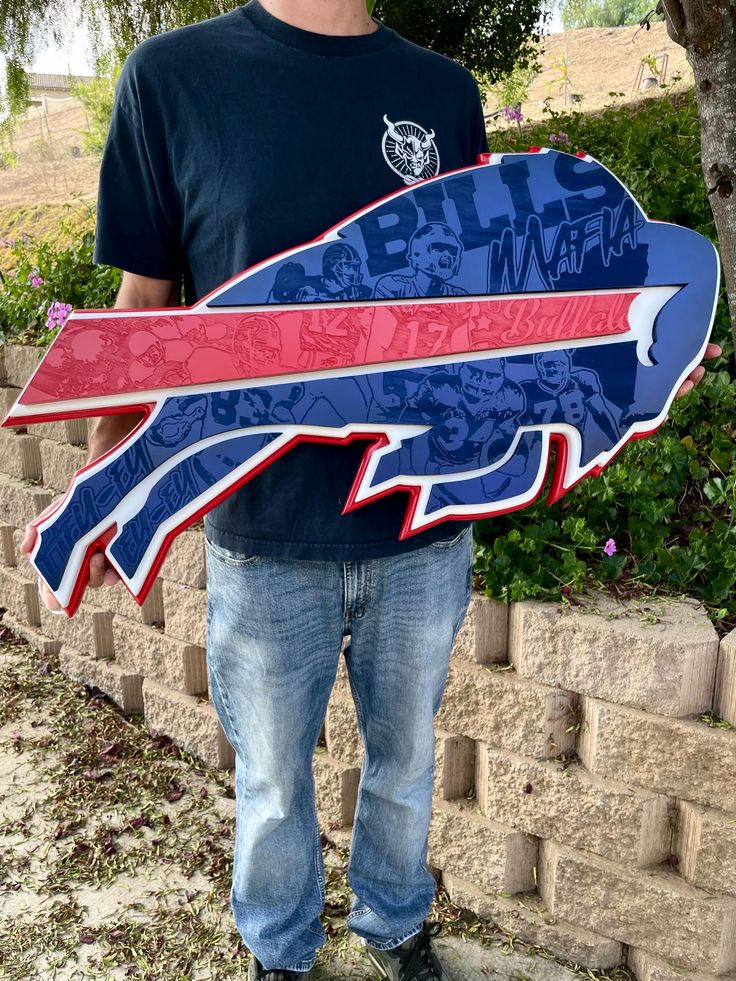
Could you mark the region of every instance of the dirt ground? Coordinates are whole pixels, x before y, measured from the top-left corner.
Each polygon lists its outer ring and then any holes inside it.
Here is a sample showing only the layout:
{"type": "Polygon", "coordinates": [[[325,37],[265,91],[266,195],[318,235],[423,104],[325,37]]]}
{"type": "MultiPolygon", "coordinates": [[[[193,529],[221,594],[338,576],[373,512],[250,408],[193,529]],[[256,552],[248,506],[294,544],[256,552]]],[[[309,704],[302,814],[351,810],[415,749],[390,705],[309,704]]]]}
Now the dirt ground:
{"type": "MultiPolygon", "coordinates": [[[[126,718],[99,691],[74,683],[60,674],[57,657],[40,654],[0,627],[0,977],[5,981],[80,981],[84,979],[159,981],[224,981],[246,978],[248,955],[232,919],[229,905],[235,813],[232,771],[213,770],[176,749],[167,737],[148,731],[141,716],[126,718]]],[[[608,973],[575,969],[452,906],[446,898],[439,897],[431,915],[444,926],[437,943],[449,981],[577,981],[630,981],[631,975],[623,968],[608,973]]],[[[366,981],[376,977],[356,939],[344,927],[351,894],[345,877],[347,853],[326,845],[326,907],[323,919],[329,940],[320,953],[313,981],[366,981]]]]}
{"type": "MultiPolygon", "coordinates": [[[[666,74],[663,81],[670,85],[678,74],[682,79],[672,85],[672,92],[693,86],[693,76],[683,48],[670,40],[663,22],[656,22],[649,31],[635,27],[613,28],[593,28],[553,35],[544,40],[544,52],[540,60],[543,69],[531,82],[528,98],[521,108],[526,119],[539,121],[546,98],[554,110],[579,109],[586,112],[598,110],[611,103],[614,93],[618,93],[621,101],[634,101],[662,96],[662,89],[658,84],[644,92],[635,86],[642,59],[653,54],[661,71],[666,58],[666,74]],[[567,56],[567,105],[565,99],[564,72],[561,61],[567,56]],[[582,97],[578,103],[571,100],[574,95],[582,97]]],[[[642,75],[650,75],[650,68],[645,66],[642,75]]]]}
{"type": "MultiPolygon", "coordinates": [[[[93,201],[96,196],[99,162],[96,157],[85,154],[82,147],[82,132],[88,128],[85,111],[81,105],[71,100],[68,107],[49,115],[35,114],[19,126],[13,141],[13,148],[18,155],[17,166],[0,171],[0,207],[20,207],[38,203],[59,204],[75,201],[93,201]]],[[[0,237],[8,233],[0,227],[0,237]]]]}

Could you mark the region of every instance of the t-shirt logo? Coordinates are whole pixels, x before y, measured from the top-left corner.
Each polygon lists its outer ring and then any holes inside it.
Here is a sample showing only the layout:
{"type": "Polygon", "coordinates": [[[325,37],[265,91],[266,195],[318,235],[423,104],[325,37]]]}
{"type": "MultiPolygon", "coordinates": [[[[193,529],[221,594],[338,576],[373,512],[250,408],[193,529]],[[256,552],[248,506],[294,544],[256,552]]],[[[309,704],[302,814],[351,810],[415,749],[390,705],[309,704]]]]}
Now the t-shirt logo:
{"type": "Polygon", "coordinates": [[[426,178],[436,176],[439,171],[439,154],[434,139],[435,135],[434,130],[428,131],[416,123],[409,121],[391,122],[385,114],[383,120],[388,127],[382,138],[382,151],[385,159],[391,169],[400,176],[406,185],[410,185],[426,178]]]}

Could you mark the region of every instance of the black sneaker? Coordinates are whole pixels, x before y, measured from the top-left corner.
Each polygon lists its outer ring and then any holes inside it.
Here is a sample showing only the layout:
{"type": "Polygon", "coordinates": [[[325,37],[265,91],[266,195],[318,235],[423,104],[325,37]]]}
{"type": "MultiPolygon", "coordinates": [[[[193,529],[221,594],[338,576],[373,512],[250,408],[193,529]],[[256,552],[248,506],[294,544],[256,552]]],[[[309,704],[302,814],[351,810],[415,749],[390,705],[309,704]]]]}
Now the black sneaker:
{"type": "Polygon", "coordinates": [[[265,969],[255,956],[251,954],[248,976],[248,981],[303,981],[308,978],[311,972],[296,972],[287,970],[273,969],[274,970],[265,969]]]}
{"type": "Polygon", "coordinates": [[[420,933],[410,938],[398,947],[387,950],[379,950],[366,944],[368,957],[384,978],[394,981],[443,981],[444,975],[441,965],[432,945],[432,938],[439,934],[441,927],[440,923],[431,924],[425,923],[420,933]]]}

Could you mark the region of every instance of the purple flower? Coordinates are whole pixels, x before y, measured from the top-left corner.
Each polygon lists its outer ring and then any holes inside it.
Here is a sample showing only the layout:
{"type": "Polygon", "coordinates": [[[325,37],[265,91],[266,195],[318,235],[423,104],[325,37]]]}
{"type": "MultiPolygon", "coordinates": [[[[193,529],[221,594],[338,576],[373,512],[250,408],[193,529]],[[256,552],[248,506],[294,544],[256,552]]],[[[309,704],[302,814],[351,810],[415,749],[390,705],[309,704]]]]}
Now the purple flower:
{"type": "Polygon", "coordinates": [[[609,538],[605,544],[604,549],[605,554],[610,557],[617,551],[616,543],[613,538],[609,538]]]}
{"type": "Polygon", "coordinates": [[[36,273],[29,273],[27,278],[33,288],[38,288],[44,283],[44,279],[36,273]]]}
{"type": "Polygon", "coordinates": [[[54,329],[61,326],[68,316],[72,309],[71,304],[62,303],[58,301],[54,301],[49,307],[47,311],[47,316],[46,325],[47,329],[54,329]]]}
{"type": "Polygon", "coordinates": [[[503,107],[503,113],[506,120],[510,122],[515,122],[519,123],[523,121],[523,115],[519,106],[514,107],[508,106],[503,107]]]}
{"type": "Polygon", "coordinates": [[[563,132],[559,132],[557,136],[558,141],[562,143],[569,144],[569,135],[563,132]]]}

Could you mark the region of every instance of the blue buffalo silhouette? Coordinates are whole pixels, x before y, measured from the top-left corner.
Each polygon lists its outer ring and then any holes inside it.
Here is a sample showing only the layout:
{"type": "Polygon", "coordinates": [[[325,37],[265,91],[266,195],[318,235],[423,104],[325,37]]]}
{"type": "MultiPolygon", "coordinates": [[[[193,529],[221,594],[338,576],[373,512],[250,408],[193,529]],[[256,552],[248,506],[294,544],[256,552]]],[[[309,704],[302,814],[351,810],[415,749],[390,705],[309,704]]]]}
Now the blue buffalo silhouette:
{"type": "MultiPolygon", "coordinates": [[[[346,310],[339,331],[312,329],[302,337],[298,361],[288,376],[239,380],[204,390],[199,385],[137,399],[154,407],[140,428],[105,458],[78,474],[58,511],[40,521],[33,563],[68,611],[80,600],[87,554],[100,543],[132,592],[142,601],[173,536],[300,440],[337,441],[373,437],[346,508],[357,507],[394,490],[411,491],[402,535],[410,535],[440,521],[488,516],[521,507],[538,497],[548,473],[551,447],[557,445],[552,496],[558,497],[586,475],[599,473],[628,440],[652,431],[663,422],[678,386],[702,357],[713,320],[719,277],[718,257],[710,241],[688,229],[648,220],[627,189],[598,161],[553,151],[497,155],[474,167],[425,181],[365,209],[315,242],[263,262],[205,298],[194,310],[207,313],[306,304],[346,310]],[[410,318],[431,317],[440,333],[448,297],[470,303],[478,297],[622,290],[638,290],[636,328],[630,334],[489,348],[481,316],[473,322],[467,351],[438,357],[410,318]],[[409,312],[385,345],[382,363],[344,367],[365,329],[351,313],[352,305],[404,301],[421,297],[424,307],[409,312]]],[[[258,344],[279,347],[270,327],[261,329],[258,344]]],[[[78,414],[73,397],[61,407],[78,414]]],[[[268,359],[273,350],[253,354],[268,359]]]]}

